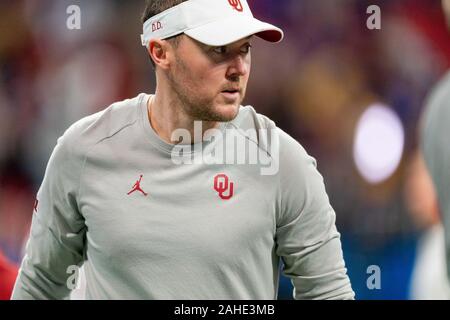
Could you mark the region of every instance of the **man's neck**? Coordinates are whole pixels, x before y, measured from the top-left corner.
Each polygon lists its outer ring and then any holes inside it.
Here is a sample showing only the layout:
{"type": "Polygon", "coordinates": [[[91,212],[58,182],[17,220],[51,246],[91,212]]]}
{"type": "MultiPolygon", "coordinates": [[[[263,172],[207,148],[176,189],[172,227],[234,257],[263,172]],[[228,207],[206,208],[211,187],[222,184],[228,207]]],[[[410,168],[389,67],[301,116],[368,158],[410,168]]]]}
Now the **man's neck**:
{"type": "MultiPolygon", "coordinates": [[[[178,129],[184,129],[188,131],[193,141],[181,141],[182,144],[191,143],[196,143],[201,141],[195,141],[199,135],[194,133],[194,125],[195,121],[201,121],[192,118],[185,113],[180,101],[172,98],[163,94],[157,90],[154,96],[149,99],[147,105],[147,110],[149,122],[153,129],[160,138],[167,143],[172,144],[176,144],[176,141],[172,141],[172,134],[178,129]]],[[[220,123],[216,122],[202,121],[201,126],[202,130],[201,134],[201,138],[203,141],[204,134],[207,130],[218,127],[220,123]]]]}

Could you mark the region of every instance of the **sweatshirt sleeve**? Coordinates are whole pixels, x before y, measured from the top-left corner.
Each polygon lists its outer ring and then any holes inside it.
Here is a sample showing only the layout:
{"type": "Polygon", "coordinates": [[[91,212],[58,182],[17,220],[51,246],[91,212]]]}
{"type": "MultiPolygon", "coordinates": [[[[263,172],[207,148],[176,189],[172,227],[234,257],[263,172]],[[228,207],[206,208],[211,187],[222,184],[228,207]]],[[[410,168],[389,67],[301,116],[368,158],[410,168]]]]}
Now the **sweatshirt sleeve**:
{"type": "Polygon", "coordinates": [[[43,181],[38,192],[33,212],[31,229],[25,253],[13,291],[12,299],[67,299],[70,292],[68,281],[74,266],[82,265],[85,240],[86,225],[83,218],[78,209],[77,196],[81,172],[82,160],[76,155],[74,143],[69,143],[67,133],[58,140],[48,163],[43,181]]]}
{"type": "Polygon", "coordinates": [[[294,286],[294,291],[293,295],[295,299],[354,299],[354,294],[347,273],[341,247],[340,235],[337,230],[335,224],[336,215],[330,204],[324,185],[323,179],[316,167],[316,161],[293,139],[279,129],[280,148],[279,197],[280,201],[277,217],[276,239],[277,253],[284,263],[283,274],[290,278],[294,286]]]}

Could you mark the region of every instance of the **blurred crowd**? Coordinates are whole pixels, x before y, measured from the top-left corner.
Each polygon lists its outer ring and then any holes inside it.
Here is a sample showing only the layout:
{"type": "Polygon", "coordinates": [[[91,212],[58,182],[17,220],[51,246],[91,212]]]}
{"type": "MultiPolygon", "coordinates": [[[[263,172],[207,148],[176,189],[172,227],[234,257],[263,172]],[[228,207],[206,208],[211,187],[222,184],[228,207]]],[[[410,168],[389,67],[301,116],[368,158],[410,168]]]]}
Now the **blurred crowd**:
{"type": "MultiPolygon", "coordinates": [[[[331,202],[337,214],[337,225],[342,236],[344,255],[353,287],[358,299],[390,299],[445,298],[447,289],[439,277],[442,263],[440,241],[441,231],[435,194],[418,149],[418,129],[426,95],[434,84],[450,66],[450,35],[438,0],[367,1],[363,0],[249,0],[256,15],[283,27],[286,39],[278,46],[254,40],[252,73],[245,103],[274,120],[278,126],[298,140],[318,162],[318,169],[322,173],[331,202]],[[357,124],[362,114],[373,104],[385,104],[399,117],[404,129],[404,145],[400,162],[394,172],[381,182],[371,183],[356,169],[354,158],[354,141],[357,124]],[[369,30],[365,24],[369,16],[365,9],[375,3],[381,8],[381,30],[369,30]],[[372,265],[380,266],[381,274],[381,288],[369,289],[367,285],[367,268],[372,265]]],[[[19,265],[29,230],[35,196],[44,174],[46,164],[57,139],[70,124],[87,115],[103,109],[113,102],[155,90],[155,81],[151,64],[140,42],[141,27],[140,18],[145,0],[122,1],[116,0],[6,0],[0,2],[0,249],[11,262],[19,265]],[[77,4],[81,10],[81,29],[69,30],[66,24],[68,16],[67,6],[77,4]]],[[[288,299],[292,295],[289,281],[282,279],[279,298],[288,299]]]]}

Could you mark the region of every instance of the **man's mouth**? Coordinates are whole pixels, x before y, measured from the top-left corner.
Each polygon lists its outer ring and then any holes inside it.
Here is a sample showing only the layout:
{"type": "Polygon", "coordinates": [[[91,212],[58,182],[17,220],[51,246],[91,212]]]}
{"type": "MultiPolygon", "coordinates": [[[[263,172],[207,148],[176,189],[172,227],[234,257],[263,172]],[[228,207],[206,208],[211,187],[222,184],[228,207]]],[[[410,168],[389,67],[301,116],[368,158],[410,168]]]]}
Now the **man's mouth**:
{"type": "Polygon", "coordinates": [[[241,91],[238,89],[226,89],[228,90],[224,90],[221,92],[233,94],[235,93],[239,93],[241,91]]]}
{"type": "Polygon", "coordinates": [[[238,89],[226,89],[228,90],[224,90],[221,92],[222,94],[229,103],[233,102],[233,103],[240,98],[240,90],[238,89]]]}

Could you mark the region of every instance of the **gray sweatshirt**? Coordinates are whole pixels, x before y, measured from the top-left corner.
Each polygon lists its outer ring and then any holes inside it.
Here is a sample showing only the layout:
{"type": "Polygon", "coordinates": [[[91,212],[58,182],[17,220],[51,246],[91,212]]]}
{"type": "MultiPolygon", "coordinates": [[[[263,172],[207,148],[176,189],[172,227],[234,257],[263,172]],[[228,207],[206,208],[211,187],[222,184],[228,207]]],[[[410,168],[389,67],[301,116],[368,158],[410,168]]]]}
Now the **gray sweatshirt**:
{"type": "MultiPolygon", "coordinates": [[[[141,93],[138,97],[113,104],[103,111],[83,119],[71,126],[58,141],[49,161],[43,181],[37,195],[30,236],[13,293],[13,299],[64,299],[70,294],[69,278],[73,267],[84,263],[87,299],[277,299],[280,258],[283,262],[282,272],[293,280],[295,299],[353,299],[354,295],[345,267],[339,234],[335,226],[335,214],[329,202],[321,175],[317,172],[315,160],[307,154],[301,145],[249,106],[241,107],[237,118],[220,126],[220,132],[235,131],[269,158],[279,158],[275,174],[261,174],[263,164],[177,163],[173,157],[175,147],[162,141],[153,130],[148,119],[147,106],[149,95],[141,93]],[[275,134],[268,139],[251,136],[250,130],[268,130],[275,134]]],[[[201,143],[205,156],[220,139],[212,139],[201,143]]],[[[182,157],[195,155],[198,151],[195,147],[191,153],[184,151],[182,157]]]]}

